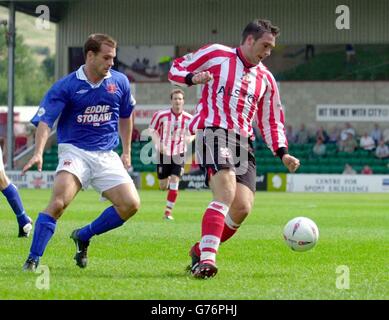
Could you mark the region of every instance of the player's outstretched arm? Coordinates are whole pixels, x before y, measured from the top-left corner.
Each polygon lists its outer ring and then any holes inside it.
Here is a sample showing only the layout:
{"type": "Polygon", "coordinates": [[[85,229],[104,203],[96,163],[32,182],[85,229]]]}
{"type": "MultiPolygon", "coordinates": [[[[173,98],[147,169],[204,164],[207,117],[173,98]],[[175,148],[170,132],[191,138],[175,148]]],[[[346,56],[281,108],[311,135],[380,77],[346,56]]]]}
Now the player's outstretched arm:
{"type": "Polygon", "coordinates": [[[45,122],[39,122],[39,124],[36,131],[35,138],[35,149],[33,157],[31,158],[23,168],[21,174],[24,175],[32,166],[36,164],[37,166],[38,171],[42,171],[43,159],[43,152],[51,129],[49,127],[45,122]]]}
{"type": "Polygon", "coordinates": [[[288,168],[289,172],[293,173],[294,172],[299,168],[300,164],[300,160],[294,157],[289,154],[285,154],[282,158],[282,161],[284,165],[288,168]]]}

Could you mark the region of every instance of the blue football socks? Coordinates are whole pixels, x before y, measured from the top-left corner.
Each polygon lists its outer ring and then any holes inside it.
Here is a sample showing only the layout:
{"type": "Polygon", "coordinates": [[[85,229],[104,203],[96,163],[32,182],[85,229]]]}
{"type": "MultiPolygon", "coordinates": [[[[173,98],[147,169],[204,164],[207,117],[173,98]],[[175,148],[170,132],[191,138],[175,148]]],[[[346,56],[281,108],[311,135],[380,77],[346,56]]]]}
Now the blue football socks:
{"type": "Polygon", "coordinates": [[[22,227],[26,225],[26,224],[31,222],[25,211],[20,197],[17,189],[16,186],[11,183],[8,187],[1,191],[6,198],[11,207],[15,214],[19,225],[22,227]]]}
{"type": "Polygon", "coordinates": [[[36,221],[34,234],[29,257],[39,261],[39,259],[43,254],[46,247],[48,243],[55,231],[56,225],[56,220],[52,217],[45,213],[39,213],[38,219],[36,221]]]}
{"type": "Polygon", "coordinates": [[[82,228],[78,231],[77,236],[80,240],[84,241],[88,241],[92,236],[101,234],[118,227],[122,225],[125,221],[121,218],[113,206],[106,208],[100,216],[90,224],[82,228]]]}

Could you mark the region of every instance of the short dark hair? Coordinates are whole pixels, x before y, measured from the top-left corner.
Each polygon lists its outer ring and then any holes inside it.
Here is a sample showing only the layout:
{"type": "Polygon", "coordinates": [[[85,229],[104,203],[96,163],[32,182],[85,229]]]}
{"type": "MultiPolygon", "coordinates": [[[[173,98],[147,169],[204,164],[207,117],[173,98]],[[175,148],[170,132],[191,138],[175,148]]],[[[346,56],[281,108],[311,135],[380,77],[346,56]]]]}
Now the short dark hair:
{"type": "Polygon", "coordinates": [[[106,34],[102,34],[96,33],[97,34],[93,34],[89,35],[84,45],[84,56],[85,60],[88,52],[89,51],[93,51],[96,55],[100,50],[102,44],[105,44],[113,48],[117,48],[117,42],[110,36],[106,34]]]}
{"type": "Polygon", "coordinates": [[[183,98],[185,98],[185,95],[183,90],[181,89],[173,89],[170,94],[171,101],[173,99],[173,95],[178,94],[182,94],[183,98]]]}
{"type": "Polygon", "coordinates": [[[254,39],[256,40],[260,38],[261,38],[264,33],[271,33],[276,37],[278,36],[280,31],[279,27],[272,25],[271,21],[264,19],[256,19],[248,24],[243,31],[242,36],[242,44],[243,44],[249,35],[253,35],[254,39]]]}

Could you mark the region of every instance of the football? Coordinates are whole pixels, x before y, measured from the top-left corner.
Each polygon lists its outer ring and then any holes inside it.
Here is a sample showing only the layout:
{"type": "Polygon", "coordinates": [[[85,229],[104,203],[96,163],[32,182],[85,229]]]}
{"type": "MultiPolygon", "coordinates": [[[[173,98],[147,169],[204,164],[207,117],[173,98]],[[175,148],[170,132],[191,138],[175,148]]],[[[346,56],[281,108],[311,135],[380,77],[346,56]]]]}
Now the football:
{"type": "Polygon", "coordinates": [[[301,252],[309,250],[313,248],[316,244],[318,240],[319,236],[319,231],[317,226],[314,221],[308,218],[304,217],[296,217],[288,222],[285,226],[283,233],[284,239],[286,243],[292,250],[301,252]]]}

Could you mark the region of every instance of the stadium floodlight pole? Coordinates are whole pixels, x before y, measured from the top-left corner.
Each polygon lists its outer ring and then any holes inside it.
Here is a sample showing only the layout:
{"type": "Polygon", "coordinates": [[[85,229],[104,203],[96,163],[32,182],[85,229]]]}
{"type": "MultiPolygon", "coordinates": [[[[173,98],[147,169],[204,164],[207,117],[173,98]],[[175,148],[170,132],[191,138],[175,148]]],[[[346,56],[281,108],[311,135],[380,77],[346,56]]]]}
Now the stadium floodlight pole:
{"type": "Polygon", "coordinates": [[[7,126],[7,169],[12,171],[13,167],[14,140],[14,129],[13,131],[14,123],[14,75],[15,41],[15,5],[14,1],[10,1],[9,6],[9,15],[7,35],[8,55],[8,103],[7,126]]]}

